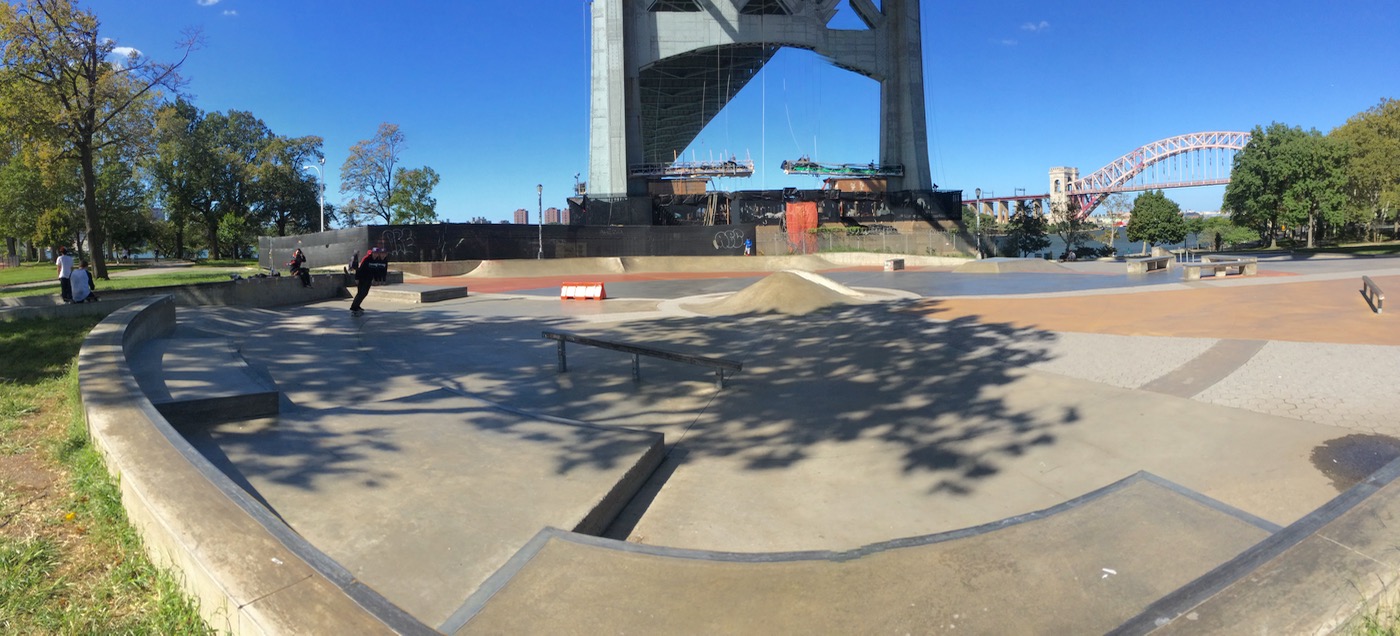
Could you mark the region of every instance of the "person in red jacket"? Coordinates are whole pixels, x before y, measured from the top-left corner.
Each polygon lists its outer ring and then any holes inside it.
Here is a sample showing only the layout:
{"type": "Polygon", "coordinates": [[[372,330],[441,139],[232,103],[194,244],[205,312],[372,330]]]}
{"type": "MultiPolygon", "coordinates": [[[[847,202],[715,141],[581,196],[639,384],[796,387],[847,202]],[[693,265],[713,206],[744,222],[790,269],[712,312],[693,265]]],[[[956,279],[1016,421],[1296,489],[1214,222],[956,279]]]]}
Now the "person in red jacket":
{"type": "Polygon", "coordinates": [[[352,315],[359,315],[363,313],[361,303],[369,292],[371,286],[376,280],[383,281],[387,278],[388,264],[387,253],[381,248],[375,248],[368,251],[356,270],[357,290],[350,309],[352,315]]]}

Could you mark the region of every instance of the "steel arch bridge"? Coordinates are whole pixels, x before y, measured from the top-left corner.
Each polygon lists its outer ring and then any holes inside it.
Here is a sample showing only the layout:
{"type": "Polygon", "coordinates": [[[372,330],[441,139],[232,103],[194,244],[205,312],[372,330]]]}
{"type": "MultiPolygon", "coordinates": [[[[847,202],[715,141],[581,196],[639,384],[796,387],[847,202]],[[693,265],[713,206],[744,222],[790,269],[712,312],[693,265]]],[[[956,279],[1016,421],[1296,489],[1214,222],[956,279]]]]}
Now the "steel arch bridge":
{"type": "MultiPolygon", "coordinates": [[[[1115,193],[1183,187],[1222,185],[1229,182],[1235,154],[1244,148],[1250,137],[1250,133],[1217,131],[1184,134],[1147,144],[1126,154],[1088,176],[1068,182],[1061,196],[1076,201],[1082,217],[1088,216],[1109,195],[1115,193]]],[[[1052,184],[1051,199],[1054,203],[1057,197],[1056,186],[1052,184]]]]}

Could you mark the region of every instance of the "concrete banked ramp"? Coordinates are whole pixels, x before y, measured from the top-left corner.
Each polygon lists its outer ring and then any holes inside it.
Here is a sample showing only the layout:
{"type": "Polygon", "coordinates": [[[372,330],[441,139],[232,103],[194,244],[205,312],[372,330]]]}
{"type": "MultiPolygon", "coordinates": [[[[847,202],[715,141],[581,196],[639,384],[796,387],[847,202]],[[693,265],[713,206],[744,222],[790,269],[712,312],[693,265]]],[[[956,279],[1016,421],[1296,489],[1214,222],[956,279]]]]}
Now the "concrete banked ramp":
{"type": "Polygon", "coordinates": [[[1116,484],[1048,510],[961,531],[892,541],[848,552],[745,554],[678,550],[599,540],[558,532],[543,532],[477,597],[462,633],[926,633],[930,632],[1084,634],[1104,632],[1133,616],[1153,601],[1215,567],[1268,536],[1276,527],[1141,472],[1116,484]]]}

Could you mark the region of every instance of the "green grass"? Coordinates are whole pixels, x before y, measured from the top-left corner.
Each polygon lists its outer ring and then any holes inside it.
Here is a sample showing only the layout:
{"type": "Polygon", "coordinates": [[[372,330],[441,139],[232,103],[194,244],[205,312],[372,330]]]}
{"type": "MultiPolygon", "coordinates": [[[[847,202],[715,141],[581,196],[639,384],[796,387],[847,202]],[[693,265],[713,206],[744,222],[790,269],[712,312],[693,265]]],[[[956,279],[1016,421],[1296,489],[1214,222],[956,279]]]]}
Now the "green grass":
{"type": "MultiPolygon", "coordinates": [[[[100,296],[103,291],[174,286],[200,283],[225,281],[229,280],[229,272],[221,271],[211,271],[196,267],[192,267],[157,274],[138,276],[122,277],[97,281],[96,293],[100,296]]],[[[0,297],[12,297],[42,295],[53,295],[58,293],[59,285],[57,279],[53,279],[51,285],[20,289],[0,289],[0,297]]],[[[257,273],[250,269],[245,275],[257,273]]]]}
{"type": "Polygon", "coordinates": [[[0,634],[210,634],[193,604],[180,590],[171,575],[153,566],[143,553],[139,536],[126,519],[117,483],[109,476],[99,454],[89,443],[78,391],[76,355],[84,336],[97,321],[94,317],[0,323],[0,359],[5,361],[0,413],[0,443],[15,447],[1,461],[23,460],[10,468],[49,475],[53,484],[37,491],[0,491],[0,634]]]}
{"type": "Polygon", "coordinates": [[[1360,244],[1320,247],[1311,249],[1297,248],[1292,251],[1299,254],[1320,253],[1330,253],[1375,256],[1387,256],[1400,254],[1400,241],[1390,243],[1368,244],[1360,244]]]}
{"type": "Polygon", "coordinates": [[[258,268],[258,259],[203,259],[195,261],[199,266],[214,267],[245,267],[254,269],[258,268]]]}

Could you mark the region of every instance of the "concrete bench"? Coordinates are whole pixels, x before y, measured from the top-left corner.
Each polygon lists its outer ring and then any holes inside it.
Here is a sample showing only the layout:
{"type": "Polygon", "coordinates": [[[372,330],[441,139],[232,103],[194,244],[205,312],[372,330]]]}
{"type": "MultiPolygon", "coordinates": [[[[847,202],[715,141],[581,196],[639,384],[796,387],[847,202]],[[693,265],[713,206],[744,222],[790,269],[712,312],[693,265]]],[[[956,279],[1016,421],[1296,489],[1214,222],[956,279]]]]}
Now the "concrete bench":
{"type": "Polygon", "coordinates": [[[1164,271],[1169,268],[1172,258],[1171,256],[1151,256],[1147,257],[1126,258],[1127,268],[1128,274],[1142,274],[1160,270],[1164,271]]]}
{"type": "Polygon", "coordinates": [[[1215,256],[1203,256],[1200,263],[1182,263],[1186,280],[1199,280],[1206,271],[1216,277],[1223,277],[1232,272],[1242,276],[1252,276],[1257,274],[1257,259],[1250,257],[1239,258],[1215,256]]]}
{"type": "Polygon", "coordinates": [[[644,355],[677,362],[713,368],[716,370],[716,388],[724,388],[726,372],[736,372],[742,370],[742,362],[718,358],[686,354],[647,346],[616,342],[564,332],[545,330],[541,336],[558,342],[558,371],[562,373],[567,371],[565,346],[567,342],[613,350],[633,354],[633,381],[640,381],[640,356],[644,355]]]}
{"type": "Polygon", "coordinates": [[[1374,282],[1369,276],[1363,276],[1361,293],[1376,314],[1381,314],[1383,309],[1384,293],[1374,282]]]}

